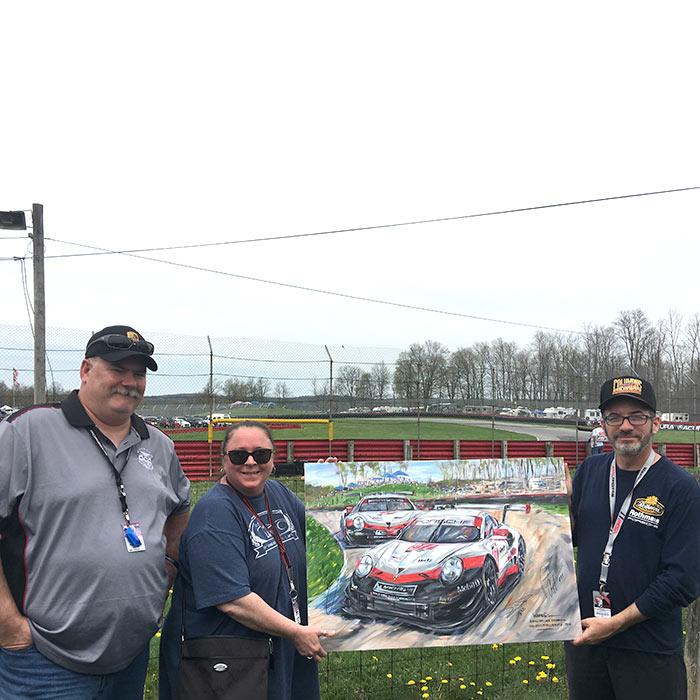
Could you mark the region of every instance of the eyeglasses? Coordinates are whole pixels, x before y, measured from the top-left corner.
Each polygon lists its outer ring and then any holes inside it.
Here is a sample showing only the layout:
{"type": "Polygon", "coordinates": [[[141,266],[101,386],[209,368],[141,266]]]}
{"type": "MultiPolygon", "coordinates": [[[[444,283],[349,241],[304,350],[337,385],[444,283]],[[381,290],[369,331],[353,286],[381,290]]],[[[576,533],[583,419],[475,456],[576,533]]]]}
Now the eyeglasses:
{"type": "Polygon", "coordinates": [[[626,416],[613,413],[603,417],[604,422],[608,425],[613,426],[619,426],[623,424],[625,420],[629,421],[630,425],[635,426],[641,426],[646,424],[649,420],[653,420],[654,416],[641,413],[637,413],[626,416]]]}
{"type": "Polygon", "coordinates": [[[249,456],[252,456],[255,462],[259,465],[265,464],[269,462],[271,458],[273,450],[268,448],[259,448],[252,451],[237,449],[231,450],[225,453],[233,464],[238,465],[242,465],[246,463],[249,456]]]}
{"type": "Polygon", "coordinates": [[[100,337],[89,343],[87,347],[86,352],[97,343],[102,343],[111,349],[118,350],[127,350],[134,349],[144,354],[152,355],[154,351],[154,345],[151,343],[142,339],[135,341],[125,335],[119,334],[109,334],[100,337]]]}

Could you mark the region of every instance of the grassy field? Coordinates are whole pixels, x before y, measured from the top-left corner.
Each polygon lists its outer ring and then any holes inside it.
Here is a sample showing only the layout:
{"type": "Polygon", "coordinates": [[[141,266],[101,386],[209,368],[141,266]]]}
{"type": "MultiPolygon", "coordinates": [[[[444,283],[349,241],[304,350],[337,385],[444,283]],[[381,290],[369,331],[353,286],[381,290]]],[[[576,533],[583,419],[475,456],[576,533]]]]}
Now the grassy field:
{"type": "MultiPolygon", "coordinates": [[[[361,419],[341,418],[334,421],[334,437],[338,439],[416,439],[419,430],[415,419],[361,419]]],[[[420,438],[427,440],[450,440],[457,439],[470,441],[495,440],[511,440],[530,441],[535,440],[534,435],[502,429],[497,422],[493,433],[490,427],[483,427],[460,423],[441,422],[423,418],[420,423],[420,438]]],[[[287,440],[325,439],[327,435],[327,427],[323,424],[306,424],[292,429],[276,428],[272,431],[275,439],[287,440]]],[[[692,444],[694,440],[700,444],[700,434],[688,431],[665,431],[658,432],[656,443],[673,443],[692,444]]],[[[170,436],[176,441],[195,441],[208,439],[206,430],[187,433],[174,433],[170,436]]],[[[588,440],[589,432],[579,431],[578,436],[581,441],[588,440]]],[[[220,440],[223,436],[224,430],[215,430],[213,439],[220,440]]],[[[570,440],[576,440],[576,433],[572,428],[570,440]]]]}
{"type": "MultiPolygon", "coordinates": [[[[334,421],[334,438],[339,439],[417,439],[417,424],[415,420],[340,419],[334,421]]],[[[420,438],[428,440],[451,440],[455,439],[476,441],[485,440],[534,440],[534,436],[496,428],[493,432],[488,428],[461,424],[422,420],[420,424],[420,438]]],[[[275,439],[286,440],[325,439],[327,435],[327,427],[323,424],[304,424],[298,428],[290,429],[274,428],[273,433],[275,439]]],[[[186,433],[175,433],[171,435],[173,440],[206,440],[206,430],[200,432],[186,433]]],[[[215,430],[214,439],[219,440],[223,437],[224,431],[215,430]]]]}

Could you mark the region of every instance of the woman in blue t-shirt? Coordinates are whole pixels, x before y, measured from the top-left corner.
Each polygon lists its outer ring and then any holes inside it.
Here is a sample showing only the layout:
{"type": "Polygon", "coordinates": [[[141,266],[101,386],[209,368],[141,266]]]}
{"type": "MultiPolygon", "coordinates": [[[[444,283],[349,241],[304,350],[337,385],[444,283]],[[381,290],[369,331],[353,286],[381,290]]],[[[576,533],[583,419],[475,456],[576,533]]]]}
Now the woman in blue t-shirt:
{"type": "Polygon", "coordinates": [[[222,442],[222,479],[196,503],[180,545],[179,575],[175,584],[172,604],[161,636],[160,699],[176,698],[176,680],[181,653],[182,611],[186,639],[216,636],[272,638],[273,658],[268,675],[267,697],[276,700],[312,700],[320,697],[317,662],[326,655],[319,638],[332,634],[318,627],[308,627],[304,508],[302,502],[282,484],[269,478],[273,470],[273,440],[267,425],[253,421],[244,421],[233,425],[222,442]]]}

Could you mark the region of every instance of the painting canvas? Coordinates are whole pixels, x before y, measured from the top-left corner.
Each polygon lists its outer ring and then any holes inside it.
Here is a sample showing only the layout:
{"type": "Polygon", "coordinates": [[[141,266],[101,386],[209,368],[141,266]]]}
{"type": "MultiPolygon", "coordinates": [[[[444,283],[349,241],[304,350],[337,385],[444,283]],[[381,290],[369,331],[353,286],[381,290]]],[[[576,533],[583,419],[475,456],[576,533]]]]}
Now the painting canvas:
{"type": "Polygon", "coordinates": [[[324,639],[324,648],[333,651],[573,639],[580,626],[563,461],[557,458],[534,458],[383,462],[317,463],[305,465],[305,483],[309,592],[309,623],[336,631],[335,637],[324,639]]]}

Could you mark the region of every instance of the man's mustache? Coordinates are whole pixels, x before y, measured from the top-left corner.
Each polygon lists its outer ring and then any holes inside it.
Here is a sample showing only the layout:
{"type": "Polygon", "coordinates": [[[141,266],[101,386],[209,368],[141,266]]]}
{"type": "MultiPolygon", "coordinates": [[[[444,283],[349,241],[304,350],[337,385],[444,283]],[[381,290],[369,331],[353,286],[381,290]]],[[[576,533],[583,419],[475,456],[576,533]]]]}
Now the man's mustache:
{"type": "Polygon", "coordinates": [[[141,393],[133,389],[126,389],[114,388],[111,393],[126,396],[131,398],[140,399],[142,395],[141,393]]]}

